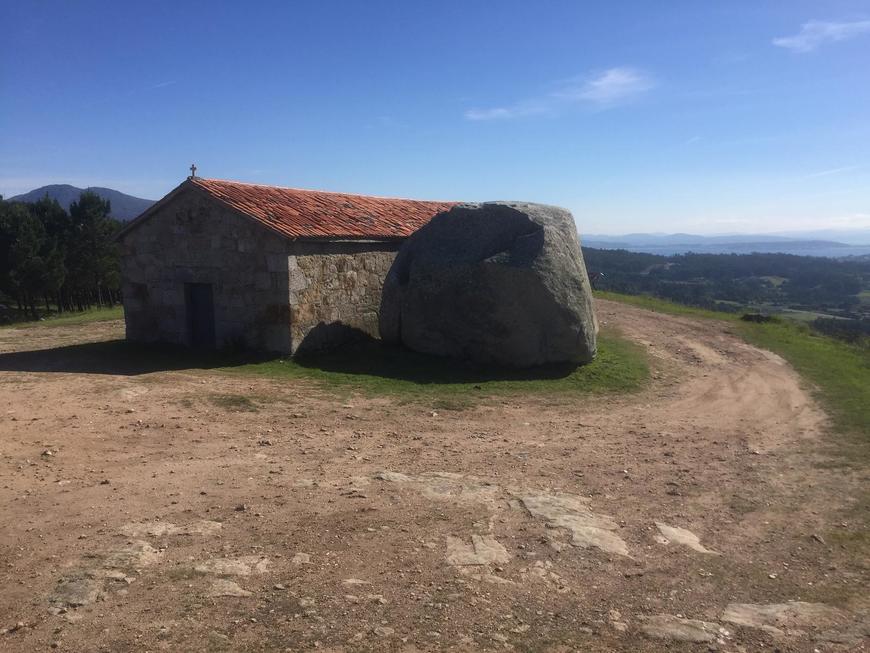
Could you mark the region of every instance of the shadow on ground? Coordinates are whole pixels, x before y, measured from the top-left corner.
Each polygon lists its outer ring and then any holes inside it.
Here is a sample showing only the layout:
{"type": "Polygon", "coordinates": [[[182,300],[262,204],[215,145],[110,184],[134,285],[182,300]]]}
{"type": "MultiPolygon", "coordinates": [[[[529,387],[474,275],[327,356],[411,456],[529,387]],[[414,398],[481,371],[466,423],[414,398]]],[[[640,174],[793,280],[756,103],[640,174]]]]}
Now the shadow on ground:
{"type": "Polygon", "coordinates": [[[492,381],[521,381],[565,378],[578,369],[576,364],[551,365],[520,369],[488,365],[421,354],[399,346],[384,345],[379,341],[371,339],[328,351],[303,354],[294,360],[299,366],[320,371],[350,375],[364,375],[411,382],[418,384],[457,384],[480,383],[492,381]]]}
{"type": "Polygon", "coordinates": [[[39,372],[55,372],[118,375],[139,375],[162,371],[231,367],[263,362],[277,357],[273,354],[206,352],[198,351],[179,346],[135,344],[119,339],[100,342],[79,344],[39,350],[6,353],[0,354],[0,371],[39,372]]]}
{"type": "Polygon", "coordinates": [[[566,377],[576,370],[576,365],[558,365],[524,369],[512,369],[441,358],[417,353],[401,347],[385,346],[375,339],[325,351],[307,353],[291,360],[276,355],[251,352],[205,352],[174,345],[144,345],[117,340],[71,345],[46,349],[0,354],[0,371],[77,373],[133,376],[163,371],[196,370],[250,366],[252,372],[267,373],[274,370],[276,376],[283,376],[293,368],[301,372],[367,376],[424,384],[463,384],[493,381],[558,379],[566,377]]]}

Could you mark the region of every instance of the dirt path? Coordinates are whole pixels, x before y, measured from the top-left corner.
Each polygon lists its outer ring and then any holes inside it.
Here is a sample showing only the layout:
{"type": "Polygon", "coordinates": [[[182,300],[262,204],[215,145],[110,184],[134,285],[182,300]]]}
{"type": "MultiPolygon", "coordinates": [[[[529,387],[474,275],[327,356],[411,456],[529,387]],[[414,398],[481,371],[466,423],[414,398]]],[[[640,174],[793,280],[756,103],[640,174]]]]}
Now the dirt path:
{"type": "Polygon", "coordinates": [[[121,336],[119,323],[60,328],[0,329],[0,626],[1,650],[138,651],[302,650],[755,651],[866,650],[868,629],[868,567],[851,540],[865,528],[853,511],[862,479],[831,468],[820,448],[826,421],[792,370],[777,357],[746,345],[720,324],[666,316],[599,301],[599,316],[648,348],[656,368],[653,386],[639,395],[566,401],[519,397],[491,399],[472,409],[448,412],[389,399],[337,396],[305,381],[283,382],[205,372],[161,371],[137,375],[109,374],[105,363],[60,373],[53,347],[121,336]],[[46,348],[39,356],[9,353],[46,348]]]}

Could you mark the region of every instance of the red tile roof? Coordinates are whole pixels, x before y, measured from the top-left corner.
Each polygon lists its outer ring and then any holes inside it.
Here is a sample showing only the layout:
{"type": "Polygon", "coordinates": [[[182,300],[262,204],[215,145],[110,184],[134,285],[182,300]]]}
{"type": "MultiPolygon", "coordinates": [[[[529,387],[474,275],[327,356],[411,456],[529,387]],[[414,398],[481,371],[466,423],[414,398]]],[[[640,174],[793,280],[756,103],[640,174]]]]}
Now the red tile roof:
{"type": "Polygon", "coordinates": [[[385,198],[320,191],[304,190],[194,177],[189,182],[230,207],[260,222],[267,227],[289,238],[309,238],[386,239],[407,237],[424,225],[438,213],[448,210],[458,203],[385,198]]]}

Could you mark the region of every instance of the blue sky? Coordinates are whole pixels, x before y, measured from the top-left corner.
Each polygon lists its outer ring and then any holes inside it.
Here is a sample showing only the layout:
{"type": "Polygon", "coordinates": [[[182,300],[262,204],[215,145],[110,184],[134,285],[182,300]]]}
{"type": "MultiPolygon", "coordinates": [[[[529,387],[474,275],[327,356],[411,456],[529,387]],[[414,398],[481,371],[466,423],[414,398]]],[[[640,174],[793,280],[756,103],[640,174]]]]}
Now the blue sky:
{"type": "Polygon", "coordinates": [[[870,1],[611,2],[357,1],[267,2],[27,2],[0,0],[4,37],[0,44],[0,194],[8,196],[49,183],[108,186],[143,197],[159,198],[182,180],[195,161],[202,176],[381,195],[464,200],[521,199],[557,204],[572,209],[582,233],[623,233],[632,231],[757,232],[807,228],[870,227],[870,1]]]}

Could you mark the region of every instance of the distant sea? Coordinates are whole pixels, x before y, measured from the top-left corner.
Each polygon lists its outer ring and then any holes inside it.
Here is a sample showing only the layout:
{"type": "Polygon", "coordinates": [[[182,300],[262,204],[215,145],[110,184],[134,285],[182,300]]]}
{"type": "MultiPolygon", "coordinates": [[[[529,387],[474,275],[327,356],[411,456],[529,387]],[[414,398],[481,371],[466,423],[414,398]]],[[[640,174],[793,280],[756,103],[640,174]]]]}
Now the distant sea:
{"type": "Polygon", "coordinates": [[[608,241],[582,240],[582,246],[601,249],[622,249],[633,252],[647,253],[668,256],[690,252],[702,254],[720,254],[781,253],[797,255],[835,258],[870,255],[870,245],[834,245],[808,242],[760,243],[722,243],[660,244],[648,245],[608,241]]]}

